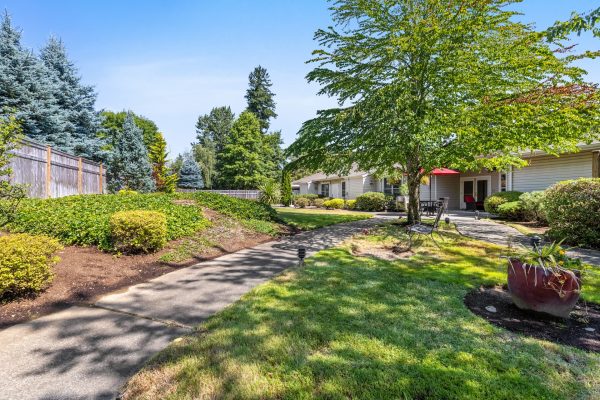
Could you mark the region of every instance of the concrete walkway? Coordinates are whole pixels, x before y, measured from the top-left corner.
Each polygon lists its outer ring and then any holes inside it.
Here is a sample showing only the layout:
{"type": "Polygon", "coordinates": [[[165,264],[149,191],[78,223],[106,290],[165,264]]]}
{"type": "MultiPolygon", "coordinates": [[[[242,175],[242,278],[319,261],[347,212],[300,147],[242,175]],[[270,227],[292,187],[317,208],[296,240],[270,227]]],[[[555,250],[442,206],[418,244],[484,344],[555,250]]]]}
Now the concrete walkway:
{"type": "Polygon", "coordinates": [[[148,358],[165,347],[174,339],[192,331],[194,326],[235,301],[254,287],[268,280],[285,269],[297,263],[297,247],[306,247],[308,255],[320,250],[331,247],[363,229],[381,223],[381,219],[374,219],[336,225],[267,243],[164,275],[149,282],[134,286],[125,292],[106,296],[90,307],[75,307],[0,331],[0,398],[13,400],[26,399],[114,399],[124,382],[138,370],[148,358]]]}
{"type": "MultiPolygon", "coordinates": [[[[451,212],[450,217],[452,222],[456,224],[457,228],[463,235],[477,239],[501,245],[507,245],[510,239],[514,243],[520,244],[526,247],[530,248],[530,237],[521,233],[510,226],[494,222],[490,220],[477,220],[473,217],[462,214],[452,214],[451,212]]],[[[584,262],[593,265],[600,266],[600,251],[586,249],[574,248],[567,252],[568,256],[579,258],[584,262]]]]}

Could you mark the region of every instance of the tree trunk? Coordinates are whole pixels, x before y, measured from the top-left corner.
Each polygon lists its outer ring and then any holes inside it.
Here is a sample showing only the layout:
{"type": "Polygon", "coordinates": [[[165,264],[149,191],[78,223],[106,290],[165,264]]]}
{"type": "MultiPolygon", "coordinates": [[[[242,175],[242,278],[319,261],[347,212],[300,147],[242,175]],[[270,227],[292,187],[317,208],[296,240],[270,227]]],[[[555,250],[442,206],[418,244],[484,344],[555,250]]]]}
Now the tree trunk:
{"type": "Polygon", "coordinates": [[[407,177],[408,179],[408,189],[409,193],[408,212],[407,218],[409,224],[413,224],[420,221],[419,205],[420,197],[420,178],[418,174],[412,175],[409,173],[407,177]]]}

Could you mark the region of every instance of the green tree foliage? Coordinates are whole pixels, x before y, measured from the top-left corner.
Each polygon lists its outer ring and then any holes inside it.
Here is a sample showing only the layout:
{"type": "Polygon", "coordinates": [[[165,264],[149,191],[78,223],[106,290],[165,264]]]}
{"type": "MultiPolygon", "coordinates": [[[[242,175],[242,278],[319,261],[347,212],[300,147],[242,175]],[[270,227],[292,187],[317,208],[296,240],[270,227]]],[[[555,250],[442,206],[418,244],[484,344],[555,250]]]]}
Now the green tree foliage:
{"type": "Polygon", "coordinates": [[[177,174],[170,174],[167,165],[168,154],[167,149],[167,144],[162,134],[160,132],[156,134],[155,142],[150,146],[149,159],[152,165],[152,175],[155,182],[156,190],[160,192],[173,193],[175,190],[177,182],[177,174]]]}
{"type": "Polygon", "coordinates": [[[192,147],[194,158],[201,168],[205,187],[211,189],[217,178],[217,154],[214,142],[206,139],[205,144],[197,144],[192,147]]]}
{"type": "Polygon", "coordinates": [[[213,144],[218,154],[223,150],[224,144],[230,134],[235,117],[229,106],[214,107],[209,114],[199,116],[196,125],[196,133],[198,143],[205,146],[209,144],[213,144]]]}
{"type": "Polygon", "coordinates": [[[599,7],[585,14],[581,14],[573,12],[570,19],[566,21],[557,21],[554,25],[547,29],[546,33],[548,41],[553,41],[557,39],[566,39],[569,34],[575,33],[579,36],[583,31],[591,31],[594,36],[600,37],[600,28],[597,26],[600,21],[600,7],[599,7]]]}
{"type": "Polygon", "coordinates": [[[21,199],[25,198],[25,188],[22,186],[10,184],[10,177],[12,173],[10,166],[10,160],[12,153],[18,145],[18,140],[21,136],[22,132],[21,126],[13,114],[3,113],[0,117],[0,227],[4,226],[12,220],[15,214],[18,205],[21,199]]]}
{"type": "Polygon", "coordinates": [[[156,124],[151,120],[143,116],[138,115],[131,111],[127,111],[115,112],[107,110],[103,110],[101,113],[103,132],[102,130],[101,134],[107,140],[109,149],[110,148],[114,147],[123,131],[125,121],[128,115],[131,114],[137,127],[141,129],[143,138],[143,141],[148,151],[157,137],[159,130],[156,124]]]}
{"type": "Polygon", "coordinates": [[[275,111],[274,93],[270,89],[272,85],[269,74],[266,69],[259,65],[249,74],[249,87],[247,90],[245,97],[247,101],[247,111],[251,112],[259,119],[261,130],[264,134],[268,131],[270,124],[270,119],[278,117],[275,111]]]}
{"type": "Polygon", "coordinates": [[[225,188],[242,189],[256,189],[259,185],[267,176],[267,171],[265,159],[265,154],[268,154],[268,147],[265,143],[264,138],[260,129],[260,123],[257,117],[251,112],[245,111],[239,117],[233,124],[231,135],[225,145],[222,156],[222,168],[219,172],[221,185],[225,188]]]}
{"type": "Polygon", "coordinates": [[[571,66],[568,55],[553,50],[544,33],[534,31],[532,27],[516,21],[514,12],[506,10],[512,1],[416,0],[340,0],[331,7],[336,27],[318,30],[314,36],[320,45],[311,61],[318,65],[307,75],[308,81],[322,84],[319,94],[337,97],[340,107],[318,111],[317,117],[304,123],[297,139],[288,149],[296,167],[342,173],[349,170],[354,162],[361,169],[381,174],[403,173],[407,176],[409,191],[409,222],[419,220],[419,185],[421,178],[437,167],[468,168],[519,166],[524,163],[517,155],[528,149],[538,149],[553,154],[577,150],[577,143],[596,140],[600,116],[598,93],[595,86],[584,82],[585,71],[571,66]]]}
{"type": "Polygon", "coordinates": [[[204,186],[202,175],[202,171],[194,159],[192,155],[188,153],[183,158],[183,162],[181,167],[179,173],[178,187],[182,188],[191,189],[202,189],[204,186]]]}
{"type": "Polygon", "coordinates": [[[171,174],[174,174],[178,176],[181,169],[181,167],[183,163],[184,155],[180,154],[178,154],[175,159],[171,162],[169,163],[168,168],[171,174]]]}
{"type": "Polygon", "coordinates": [[[109,191],[116,192],[123,189],[133,190],[141,192],[152,192],[156,187],[152,175],[152,168],[149,161],[148,152],[144,143],[143,136],[143,132],[135,123],[133,114],[128,113],[123,124],[122,133],[119,135],[114,148],[107,173],[109,191]]]}
{"type": "Polygon", "coordinates": [[[259,184],[258,189],[260,192],[258,200],[262,203],[270,205],[279,203],[281,199],[281,189],[279,183],[271,179],[267,179],[259,184]]]}
{"type": "Polygon", "coordinates": [[[287,207],[291,205],[293,196],[292,189],[292,181],[290,172],[286,169],[282,170],[281,183],[281,201],[283,205],[287,207]]]}

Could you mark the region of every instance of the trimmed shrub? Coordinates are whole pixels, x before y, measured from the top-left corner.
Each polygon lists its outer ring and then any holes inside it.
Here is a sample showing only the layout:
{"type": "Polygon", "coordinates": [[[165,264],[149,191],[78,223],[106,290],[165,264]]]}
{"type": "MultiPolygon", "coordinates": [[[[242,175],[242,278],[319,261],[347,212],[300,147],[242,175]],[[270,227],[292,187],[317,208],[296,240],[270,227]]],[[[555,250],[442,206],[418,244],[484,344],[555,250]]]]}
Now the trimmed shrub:
{"type": "Polygon", "coordinates": [[[302,197],[294,199],[294,203],[295,207],[299,208],[303,208],[307,207],[310,203],[309,199],[302,197]]]}
{"type": "Polygon", "coordinates": [[[128,211],[118,212],[112,215],[110,219],[110,225],[111,237],[114,248],[118,251],[131,254],[140,253],[149,253],[163,248],[167,241],[167,222],[165,214],[154,211],[137,210],[135,211],[128,211]]]}
{"type": "MultiPolygon", "coordinates": [[[[55,238],[67,245],[96,245],[103,250],[113,250],[109,222],[112,215],[116,212],[138,210],[159,211],[166,215],[167,221],[167,241],[190,235],[206,227],[209,223],[203,215],[202,209],[195,205],[176,204],[177,195],[161,194],[113,195],[104,195],[85,195],[71,196],[53,199],[26,199],[20,204],[16,218],[6,227],[11,231],[17,233],[44,234],[55,238]]],[[[252,202],[258,207],[260,203],[252,202]]]]}
{"type": "Polygon", "coordinates": [[[294,205],[296,200],[302,198],[307,200],[309,205],[313,206],[314,204],[314,200],[319,198],[319,195],[315,194],[303,194],[301,195],[297,195],[293,196],[293,199],[294,205]]]}
{"type": "Polygon", "coordinates": [[[323,205],[327,208],[330,209],[342,209],[344,206],[344,200],[340,198],[336,198],[325,201],[323,205]]]}
{"type": "Polygon", "coordinates": [[[510,202],[519,201],[519,196],[524,193],[517,191],[507,191],[505,192],[498,192],[491,195],[484,200],[484,208],[486,212],[494,214],[498,214],[498,207],[502,204],[510,202]]]}
{"type": "Polygon", "coordinates": [[[347,202],[346,200],[345,208],[349,210],[354,210],[356,205],[356,200],[348,200],[347,202]]]}
{"type": "Polygon", "coordinates": [[[324,203],[328,200],[324,198],[315,198],[312,202],[312,204],[316,207],[320,208],[324,207],[324,203]]]}
{"type": "Polygon", "coordinates": [[[553,239],[560,240],[564,239],[568,243],[575,245],[600,248],[600,178],[582,178],[580,179],[560,182],[547,189],[543,203],[550,229],[548,233],[553,239]]]}
{"type": "Polygon", "coordinates": [[[53,254],[62,248],[56,239],[41,235],[17,234],[0,236],[0,297],[16,295],[40,291],[51,281],[53,276],[51,268],[60,259],[53,254]]]}
{"type": "Polygon", "coordinates": [[[500,204],[497,208],[497,215],[505,219],[512,220],[522,220],[523,216],[523,210],[522,205],[520,201],[511,201],[513,202],[508,202],[500,204]]]}
{"type": "Polygon", "coordinates": [[[384,194],[379,192],[367,192],[357,197],[355,205],[356,209],[364,211],[383,211],[385,207],[386,203],[386,199],[384,194]]]}
{"type": "Polygon", "coordinates": [[[546,213],[544,208],[543,203],[545,196],[545,192],[543,191],[524,192],[519,198],[519,201],[521,204],[523,211],[523,218],[528,221],[536,222],[541,223],[547,223],[546,213]]]}

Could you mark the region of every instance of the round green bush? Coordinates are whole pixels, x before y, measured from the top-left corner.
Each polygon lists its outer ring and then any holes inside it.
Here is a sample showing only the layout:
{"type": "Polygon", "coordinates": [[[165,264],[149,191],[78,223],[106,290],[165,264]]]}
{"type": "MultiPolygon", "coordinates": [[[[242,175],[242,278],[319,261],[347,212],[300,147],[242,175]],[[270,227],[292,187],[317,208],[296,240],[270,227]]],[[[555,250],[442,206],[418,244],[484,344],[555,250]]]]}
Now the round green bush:
{"type": "Polygon", "coordinates": [[[505,192],[498,192],[491,195],[484,200],[484,208],[486,212],[494,214],[498,214],[498,207],[502,204],[510,202],[518,201],[520,196],[524,193],[517,191],[507,191],[505,192]]]}
{"type": "Polygon", "coordinates": [[[580,179],[560,182],[547,189],[543,203],[550,229],[548,233],[555,240],[564,240],[570,244],[596,248],[600,248],[600,178],[582,178],[580,179]]]}
{"type": "Polygon", "coordinates": [[[62,248],[57,240],[43,235],[13,234],[0,237],[0,297],[16,295],[40,291],[51,281],[53,276],[51,268],[60,259],[53,254],[62,248]]]}
{"type": "Polygon", "coordinates": [[[321,198],[315,198],[312,202],[312,204],[316,207],[320,208],[324,207],[324,203],[329,199],[321,198]]]}
{"type": "Polygon", "coordinates": [[[547,223],[547,219],[545,211],[543,204],[545,197],[545,192],[543,191],[524,192],[519,198],[519,202],[521,203],[523,214],[523,218],[527,221],[542,223],[547,223]]]}
{"type": "Polygon", "coordinates": [[[344,208],[344,200],[340,198],[336,198],[325,201],[323,204],[323,206],[329,209],[340,209],[344,208]]]}
{"type": "Polygon", "coordinates": [[[367,192],[357,197],[355,205],[356,209],[364,211],[383,211],[385,207],[386,203],[386,199],[384,194],[379,192],[367,192]]]}
{"type": "Polygon", "coordinates": [[[505,219],[512,220],[523,220],[523,210],[522,205],[520,201],[511,201],[513,202],[508,202],[501,204],[497,207],[497,212],[496,214],[505,219]]]}
{"type": "Polygon", "coordinates": [[[113,214],[110,219],[110,228],[111,236],[114,248],[118,251],[131,254],[140,253],[149,253],[164,247],[167,241],[167,222],[165,214],[154,211],[137,210],[133,211],[124,211],[113,214]]]}
{"type": "Polygon", "coordinates": [[[294,199],[294,206],[298,208],[303,208],[307,207],[310,203],[309,199],[308,199],[304,197],[299,197],[294,199]]]}
{"type": "Polygon", "coordinates": [[[349,210],[354,210],[356,206],[356,200],[347,200],[345,204],[345,208],[349,210]]]}

